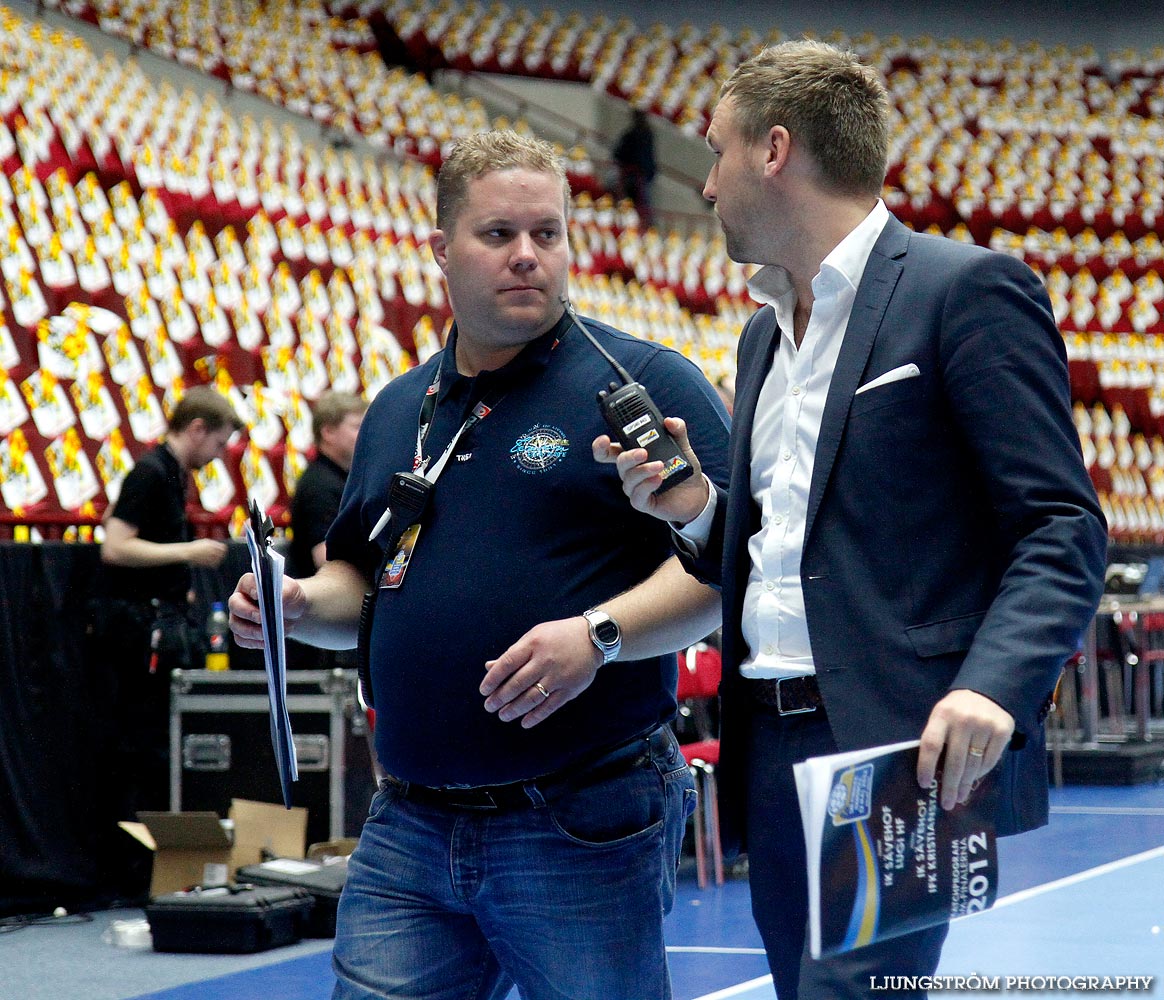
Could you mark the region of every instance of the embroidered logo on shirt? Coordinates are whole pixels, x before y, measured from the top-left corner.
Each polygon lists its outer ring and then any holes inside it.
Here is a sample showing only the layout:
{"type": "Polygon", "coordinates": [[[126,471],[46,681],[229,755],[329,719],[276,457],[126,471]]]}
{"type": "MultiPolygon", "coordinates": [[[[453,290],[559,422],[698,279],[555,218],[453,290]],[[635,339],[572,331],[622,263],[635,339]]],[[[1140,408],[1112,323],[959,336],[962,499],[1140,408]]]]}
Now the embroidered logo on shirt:
{"type": "Polygon", "coordinates": [[[565,457],[569,449],[569,442],[564,432],[559,428],[553,426],[537,424],[520,436],[510,451],[513,461],[521,471],[530,474],[545,472],[565,457]]]}

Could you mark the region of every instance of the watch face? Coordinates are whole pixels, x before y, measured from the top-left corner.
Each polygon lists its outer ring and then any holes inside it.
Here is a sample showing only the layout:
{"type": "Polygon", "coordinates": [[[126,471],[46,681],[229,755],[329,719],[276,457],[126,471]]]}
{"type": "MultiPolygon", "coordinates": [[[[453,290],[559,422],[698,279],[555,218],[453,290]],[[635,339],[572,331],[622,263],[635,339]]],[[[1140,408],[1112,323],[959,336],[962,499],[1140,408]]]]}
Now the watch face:
{"type": "Polygon", "coordinates": [[[596,624],[594,631],[599,641],[604,645],[610,645],[616,642],[619,638],[619,627],[613,620],[607,619],[596,624]]]}

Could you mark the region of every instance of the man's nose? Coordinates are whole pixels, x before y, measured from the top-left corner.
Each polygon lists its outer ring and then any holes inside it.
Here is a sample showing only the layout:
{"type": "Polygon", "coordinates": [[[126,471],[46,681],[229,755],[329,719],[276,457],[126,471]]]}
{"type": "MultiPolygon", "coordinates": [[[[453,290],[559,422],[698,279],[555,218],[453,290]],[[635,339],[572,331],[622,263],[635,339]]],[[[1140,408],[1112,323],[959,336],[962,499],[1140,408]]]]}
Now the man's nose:
{"type": "Polygon", "coordinates": [[[716,200],[715,173],[714,166],[709,173],[704,185],[702,192],[704,199],[714,204],[716,200]]]}
{"type": "Polygon", "coordinates": [[[538,260],[533,240],[529,234],[518,234],[514,241],[511,256],[511,266],[518,268],[532,268],[537,266],[538,260]]]}

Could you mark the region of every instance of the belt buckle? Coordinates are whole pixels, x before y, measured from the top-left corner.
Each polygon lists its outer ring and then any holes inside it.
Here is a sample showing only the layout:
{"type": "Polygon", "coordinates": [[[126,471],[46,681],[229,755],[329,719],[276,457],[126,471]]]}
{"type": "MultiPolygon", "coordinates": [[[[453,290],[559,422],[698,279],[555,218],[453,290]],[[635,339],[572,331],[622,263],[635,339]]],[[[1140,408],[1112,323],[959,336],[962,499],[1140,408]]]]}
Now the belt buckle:
{"type": "Polygon", "coordinates": [[[497,810],[501,808],[491,791],[485,787],[459,789],[455,787],[449,787],[441,790],[442,794],[451,806],[462,809],[482,811],[497,810]]]}
{"type": "Polygon", "coordinates": [[[805,707],[785,709],[783,705],[783,685],[785,681],[801,680],[803,678],[791,677],[777,679],[777,685],[776,689],[777,697],[777,711],[780,716],[789,716],[810,713],[816,711],[816,705],[810,705],[805,707]]]}
{"type": "Polygon", "coordinates": [[[471,803],[467,802],[461,807],[467,809],[484,811],[493,810],[497,810],[501,808],[490,791],[482,790],[478,794],[482,796],[484,801],[473,802],[471,803]]]}

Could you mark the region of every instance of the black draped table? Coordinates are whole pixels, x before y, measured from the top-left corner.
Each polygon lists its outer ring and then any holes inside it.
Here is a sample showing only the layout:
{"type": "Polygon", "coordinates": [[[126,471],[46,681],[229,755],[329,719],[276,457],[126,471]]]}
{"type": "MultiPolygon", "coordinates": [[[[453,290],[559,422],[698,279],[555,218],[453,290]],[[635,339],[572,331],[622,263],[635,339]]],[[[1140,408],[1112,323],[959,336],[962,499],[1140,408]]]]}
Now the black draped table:
{"type": "MultiPolygon", "coordinates": [[[[150,858],[117,826],[107,785],[112,748],[110,680],[117,665],[103,662],[89,650],[86,637],[101,592],[103,575],[99,546],[56,542],[33,544],[0,543],[0,916],[112,904],[134,896],[150,858]]],[[[209,603],[226,599],[250,563],[245,544],[232,541],[225,564],[217,570],[194,569],[194,586],[203,620],[209,603]]],[[[232,666],[262,667],[261,659],[252,652],[232,650],[232,666]]]]}

